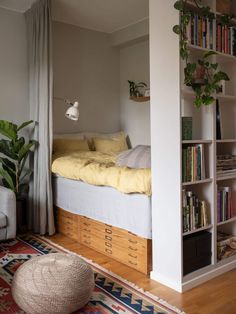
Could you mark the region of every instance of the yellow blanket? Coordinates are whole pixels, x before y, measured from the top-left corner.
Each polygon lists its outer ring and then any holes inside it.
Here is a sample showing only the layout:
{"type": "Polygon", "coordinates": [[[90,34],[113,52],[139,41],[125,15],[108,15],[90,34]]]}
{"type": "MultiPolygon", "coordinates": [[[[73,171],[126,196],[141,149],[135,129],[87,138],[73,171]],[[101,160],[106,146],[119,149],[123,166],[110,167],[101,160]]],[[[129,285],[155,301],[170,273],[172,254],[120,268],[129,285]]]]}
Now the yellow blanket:
{"type": "Polygon", "coordinates": [[[116,155],[102,153],[100,152],[88,152],[70,153],[55,156],[52,165],[52,172],[66,178],[80,180],[93,185],[110,186],[115,188],[121,192],[126,193],[140,193],[148,195],[151,195],[151,173],[150,169],[132,169],[125,167],[119,167],[115,166],[116,155]]]}

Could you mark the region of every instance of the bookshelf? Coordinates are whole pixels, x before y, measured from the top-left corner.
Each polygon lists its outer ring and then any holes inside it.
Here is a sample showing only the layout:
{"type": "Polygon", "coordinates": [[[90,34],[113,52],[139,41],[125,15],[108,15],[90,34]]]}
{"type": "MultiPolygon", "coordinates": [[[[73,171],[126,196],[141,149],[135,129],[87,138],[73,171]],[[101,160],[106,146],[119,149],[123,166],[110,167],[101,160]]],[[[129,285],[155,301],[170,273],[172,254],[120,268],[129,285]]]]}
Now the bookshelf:
{"type": "MultiPolygon", "coordinates": [[[[236,234],[236,171],[217,171],[217,155],[236,155],[236,57],[227,53],[221,52],[210,57],[212,62],[218,62],[220,69],[228,74],[230,81],[225,83],[224,93],[213,95],[219,100],[221,128],[221,138],[217,137],[216,120],[217,111],[215,103],[198,109],[193,105],[194,95],[192,89],[184,85],[184,64],[179,55],[179,48],[177,35],[171,34],[172,25],[178,24],[178,15],[173,8],[174,1],[164,2],[160,0],[150,0],[150,11],[158,15],[150,19],[151,65],[151,82],[155,81],[155,86],[151,87],[151,134],[161,134],[159,139],[152,139],[152,159],[157,162],[152,164],[153,174],[153,222],[153,231],[158,237],[158,241],[153,237],[153,270],[151,274],[152,278],[178,291],[183,292],[212,278],[236,267],[236,255],[227,257],[220,260],[217,252],[219,244],[217,240],[220,232],[232,236],[226,241],[231,241],[236,234]],[[183,211],[183,190],[191,192],[202,201],[207,204],[208,221],[207,225],[200,225],[184,232],[183,211]],[[205,175],[202,179],[195,175],[183,183],[183,147],[193,147],[198,145],[204,148],[205,175]],[[206,263],[200,263],[191,271],[185,269],[187,248],[192,247],[187,243],[193,243],[197,247],[206,246],[206,250],[201,255],[207,254],[206,263]],[[192,139],[182,140],[181,127],[182,117],[192,117],[192,139]],[[158,49],[160,40],[164,35],[166,39],[166,49],[158,49]],[[220,202],[222,206],[219,220],[219,190],[225,191],[220,202]],[[172,243],[173,249],[169,253],[165,248],[165,243],[172,243]],[[158,79],[158,73],[165,73],[158,79]],[[170,94],[167,86],[172,86],[170,94]],[[165,21],[160,18],[166,16],[165,21]],[[164,150],[167,154],[161,154],[164,150]],[[175,156],[175,161],[174,159],[169,156],[175,156]],[[161,19],[162,23],[157,22],[161,19]]],[[[196,60],[204,54],[209,49],[189,44],[192,61],[196,60]]],[[[202,0],[203,4],[209,5],[216,14],[216,0],[202,0]]],[[[232,3],[232,11],[236,16],[236,3],[232,3]]],[[[214,40],[212,49],[216,51],[216,44],[214,40]]],[[[212,37],[216,37],[216,29],[214,28],[212,37]]]]}

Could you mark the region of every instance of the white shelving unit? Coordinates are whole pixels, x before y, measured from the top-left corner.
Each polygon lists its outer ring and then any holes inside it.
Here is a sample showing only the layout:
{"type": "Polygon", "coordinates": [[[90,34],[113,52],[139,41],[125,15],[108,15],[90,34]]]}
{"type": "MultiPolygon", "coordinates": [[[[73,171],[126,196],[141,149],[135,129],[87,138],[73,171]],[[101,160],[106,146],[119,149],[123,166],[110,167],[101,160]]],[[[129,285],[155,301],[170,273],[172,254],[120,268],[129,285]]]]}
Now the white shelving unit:
{"type": "MultiPolygon", "coordinates": [[[[173,7],[175,1],[150,0],[150,35],[151,95],[151,134],[155,134],[152,138],[152,180],[153,194],[152,198],[153,242],[153,270],[150,277],[178,291],[183,292],[212,278],[236,267],[236,255],[220,261],[217,260],[217,231],[225,232],[236,236],[236,217],[219,223],[217,219],[217,187],[230,186],[232,190],[233,206],[234,215],[236,215],[236,173],[218,176],[216,170],[217,154],[236,154],[236,57],[222,53],[212,56],[212,61],[219,63],[221,69],[229,75],[231,81],[226,83],[226,94],[216,95],[219,100],[220,105],[222,129],[222,139],[216,139],[216,105],[203,106],[199,109],[195,108],[193,103],[194,97],[194,92],[183,84],[183,62],[180,60],[178,38],[172,31],[173,25],[178,24],[178,12],[173,7]],[[202,230],[206,230],[211,233],[212,241],[212,256],[210,265],[183,276],[183,237],[190,234],[198,233],[202,230]],[[182,209],[181,193],[183,188],[195,192],[199,197],[207,202],[210,214],[210,225],[183,234],[182,209]],[[182,183],[182,144],[202,144],[205,148],[206,169],[207,175],[205,180],[182,183]],[[181,116],[193,116],[193,136],[191,141],[181,141],[181,116]]],[[[190,45],[191,58],[198,59],[207,49],[190,45]]],[[[215,13],[215,0],[202,1],[211,7],[215,13]]],[[[233,10],[236,14],[236,3],[233,10]]]]}

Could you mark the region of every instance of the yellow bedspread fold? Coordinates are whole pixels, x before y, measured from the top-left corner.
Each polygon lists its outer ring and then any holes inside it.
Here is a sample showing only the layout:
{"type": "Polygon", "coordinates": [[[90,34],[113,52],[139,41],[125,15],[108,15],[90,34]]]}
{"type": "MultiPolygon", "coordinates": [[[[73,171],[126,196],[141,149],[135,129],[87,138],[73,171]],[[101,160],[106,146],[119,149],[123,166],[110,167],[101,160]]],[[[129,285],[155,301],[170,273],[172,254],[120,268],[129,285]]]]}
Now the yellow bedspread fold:
{"type": "Polygon", "coordinates": [[[124,193],[140,193],[148,195],[151,195],[151,169],[132,169],[125,167],[119,167],[115,166],[116,154],[107,154],[99,152],[89,152],[69,153],[62,155],[58,155],[54,156],[52,166],[52,172],[66,178],[80,180],[90,184],[104,186],[111,186],[124,193]]]}

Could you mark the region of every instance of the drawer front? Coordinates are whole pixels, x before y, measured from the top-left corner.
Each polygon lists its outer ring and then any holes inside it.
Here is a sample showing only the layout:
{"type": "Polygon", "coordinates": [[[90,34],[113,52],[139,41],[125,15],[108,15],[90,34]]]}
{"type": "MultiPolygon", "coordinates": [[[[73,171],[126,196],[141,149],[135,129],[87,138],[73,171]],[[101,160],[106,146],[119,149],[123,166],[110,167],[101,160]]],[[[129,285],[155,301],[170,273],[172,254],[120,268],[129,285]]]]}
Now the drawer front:
{"type": "Polygon", "coordinates": [[[82,217],[80,227],[81,232],[89,234],[94,236],[109,243],[110,242],[122,248],[130,251],[130,253],[135,252],[142,254],[146,252],[148,244],[148,240],[137,236],[125,230],[95,221],[86,217],[82,217]]]}
{"type": "Polygon", "coordinates": [[[79,222],[78,216],[76,215],[60,209],[57,210],[56,218],[56,222],[57,230],[61,233],[74,240],[79,241],[79,225],[78,220],[79,222]]]}

